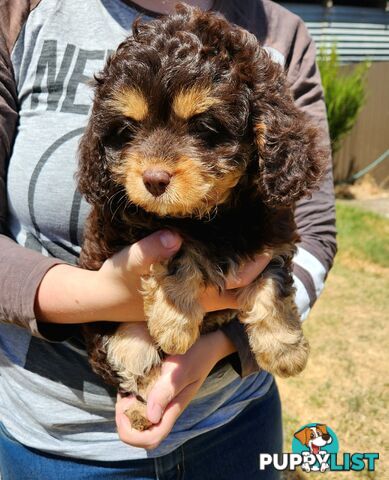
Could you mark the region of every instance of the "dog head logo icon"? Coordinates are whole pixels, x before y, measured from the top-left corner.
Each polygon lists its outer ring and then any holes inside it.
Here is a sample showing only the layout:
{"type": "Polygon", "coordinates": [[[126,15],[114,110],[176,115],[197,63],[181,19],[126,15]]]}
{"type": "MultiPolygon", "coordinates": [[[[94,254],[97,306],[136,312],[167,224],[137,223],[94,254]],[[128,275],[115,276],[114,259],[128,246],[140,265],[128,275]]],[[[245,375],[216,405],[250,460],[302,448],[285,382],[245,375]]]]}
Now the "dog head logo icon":
{"type": "Polygon", "coordinates": [[[294,437],[292,445],[293,452],[300,453],[304,456],[305,460],[301,466],[302,469],[307,472],[314,471],[319,471],[324,472],[330,468],[329,461],[329,454],[338,452],[338,442],[335,433],[325,424],[316,423],[306,425],[294,433],[294,437]]]}
{"type": "Polygon", "coordinates": [[[308,447],[311,453],[316,455],[322,451],[322,447],[332,442],[332,436],[328,433],[326,425],[321,424],[317,424],[314,426],[304,428],[293,435],[304,445],[308,447]]]}

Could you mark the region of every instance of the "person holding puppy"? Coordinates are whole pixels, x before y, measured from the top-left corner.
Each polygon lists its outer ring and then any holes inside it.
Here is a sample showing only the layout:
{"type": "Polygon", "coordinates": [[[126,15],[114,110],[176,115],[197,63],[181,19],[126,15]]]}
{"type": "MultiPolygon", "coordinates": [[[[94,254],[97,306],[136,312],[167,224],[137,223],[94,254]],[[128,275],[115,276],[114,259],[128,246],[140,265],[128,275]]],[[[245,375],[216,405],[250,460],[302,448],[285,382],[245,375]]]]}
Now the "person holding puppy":
{"type": "MultiPolygon", "coordinates": [[[[215,332],[202,336],[186,354],[166,357],[161,375],[148,398],[148,418],[156,425],[143,433],[132,429],[124,413],[131,399],[119,397],[90,370],[78,324],[97,321],[138,321],[144,317],[139,289],[140,276],[148,272],[151,265],[178,252],[182,239],[168,231],[157,232],[110,258],[99,271],[87,271],[74,266],[79,255],[83,224],[89,207],[75,192],[76,145],[85,125],[91,102],[88,80],[101,68],[110,52],[123,40],[137,13],[152,17],[172,11],[175,2],[102,0],[86,2],[46,0],[39,2],[3,3],[1,7],[0,142],[0,213],[1,223],[0,252],[0,356],[2,363],[0,466],[3,479],[22,478],[60,478],[180,478],[184,471],[187,478],[277,478],[277,472],[258,472],[257,459],[260,452],[276,453],[282,449],[281,413],[278,394],[273,378],[256,364],[250,352],[244,327],[236,320],[215,332]]],[[[327,135],[324,102],[314,56],[314,46],[300,19],[267,0],[245,2],[244,7],[237,2],[188,1],[204,9],[220,10],[228,19],[255,33],[274,60],[285,65],[297,105],[308,113],[327,135]]],[[[299,203],[295,215],[302,241],[295,262],[296,299],[303,317],[307,315],[332,263],[335,250],[334,207],[330,164],[319,192],[299,203]]],[[[238,307],[235,289],[247,285],[259,275],[270,259],[264,256],[243,267],[237,278],[231,278],[224,296],[210,288],[199,299],[206,311],[238,307]]]]}

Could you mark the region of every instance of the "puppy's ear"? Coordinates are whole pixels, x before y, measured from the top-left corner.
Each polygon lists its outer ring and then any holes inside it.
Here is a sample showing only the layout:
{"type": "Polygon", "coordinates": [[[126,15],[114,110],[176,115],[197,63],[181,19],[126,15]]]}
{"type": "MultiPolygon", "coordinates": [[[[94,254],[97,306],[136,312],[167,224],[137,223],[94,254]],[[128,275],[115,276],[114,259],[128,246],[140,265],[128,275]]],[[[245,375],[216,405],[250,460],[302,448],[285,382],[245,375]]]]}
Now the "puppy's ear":
{"type": "Polygon", "coordinates": [[[322,424],[318,424],[317,423],[316,428],[320,430],[322,434],[328,434],[326,425],[322,424]]]}
{"type": "Polygon", "coordinates": [[[88,202],[93,205],[98,205],[109,199],[112,188],[112,181],[109,173],[107,160],[105,154],[104,148],[98,136],[93,130],[93,120],[90,119],[87,127],[81,139],[79,146],[79,167],[76,176],[79,191],[83,194],[88,202]]]}
{"type": "Polygon", "coordinates": [[[294,436],[296,438],[304,445],[308,445],[310,433],[310,429],[307,427],[305,427],[305,428],[295,433],[294,436]]]}
{"type": "Polygon", "coordinates": [[[286,78],[281,66],[272,61],[265,50],[260,48],[256,79],[258,80],[254,88],[253,122],[254,136],[259,158],[260,172],[258,183],[259,192],[263,201],[270,206],[288,206],[309,193],[317,186],[323,170],[326,153],[319,145],[317,130],[310,123],[308,119],[296,106],[286,84],[286,78]]]}

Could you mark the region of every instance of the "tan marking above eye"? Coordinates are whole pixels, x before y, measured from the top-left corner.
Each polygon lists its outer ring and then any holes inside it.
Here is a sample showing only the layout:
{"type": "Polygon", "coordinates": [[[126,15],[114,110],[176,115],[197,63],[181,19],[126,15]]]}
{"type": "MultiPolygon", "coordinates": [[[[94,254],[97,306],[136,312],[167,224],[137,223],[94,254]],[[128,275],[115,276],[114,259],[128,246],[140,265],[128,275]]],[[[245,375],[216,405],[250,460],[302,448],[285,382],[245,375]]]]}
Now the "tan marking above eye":
{"type": "Polygon", "coordinates": [[[263,122],[259,122],[254,125],[255,139],[256,143],[259,148],[263,148],[265,146],[266,142],[266,137],[265,139],[266,131],[266,126],[263,122]]]}
{"type": "Polygon", "coordinates": [[[174,98],[172,107],[175,114],[182,119],[187,120],[193,116],[205,112],[212,106],[221,102],[221,100],[212,96],[210,87],[199,86],[195,86],[180,91],[174,98]]]}
{"type": "Polygon", "coordinates": [[[110,101],[111,106],[117,110],[125,116],[137,121],[142,121],[147,117],[149,110],[147,101],[145,97],[141,91],[133,87],[129,87],[121,90],[115,93],[113,97],[110,101]]]}

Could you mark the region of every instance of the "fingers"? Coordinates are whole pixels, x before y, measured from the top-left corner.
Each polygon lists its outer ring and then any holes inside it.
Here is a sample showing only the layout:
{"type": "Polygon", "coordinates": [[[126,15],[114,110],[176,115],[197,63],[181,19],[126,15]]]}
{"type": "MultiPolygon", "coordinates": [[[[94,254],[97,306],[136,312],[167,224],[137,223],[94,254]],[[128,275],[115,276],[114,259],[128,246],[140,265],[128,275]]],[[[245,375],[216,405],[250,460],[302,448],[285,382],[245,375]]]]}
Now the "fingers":
{"type": "Polygon", "coordinates": [[[118,400],[116,404],[116,413],[115,417],[118,433],[121,440],[126,443],[133,446],[149,449],[155,448],[162,439],[161,432],[155,432],[155,427],[153,426],[147,430],[143,431],[138,431],[132,427],[130,421],[124,412],[129,408],[134,400],[134,397],[128,397],[122,398],[118,395],[118,400]]]}
{"type": "Polygon", "coordinates": [[[183,372],[185,370],[182,365],[185,361],[185,357],[180,355],[181,356],[171,356],[165,359],[160,377],[157,380],[149,393],[147,400],[147,418],[153,423],[158,423],[161,419],[167,407],[172,400],[190,383],[190,379],[186,378],[183,372]]]}
{"type": "Polygon", "coordinates": [[[129,420],[124,413],[134,400],[130,398],[119,398],[116,409],[116,420],[120,439],[131,445],[146,448],[154,448],[169,434],[177,419],[195,396],[211,370],[218,360],[231,353],[228,339],[220,332],[214,332],[200,337],[186,354],[168,356],[163,362],[160,375],[147,396],[147,417],[153,422],[158,422],[146,431],[140,432],[132,428],[129,420]]]}
{"type": "Polygon", "coordinates": [[[182,239],[177,233],[167,230],[163,230],[150,235],[132,245],[128,250],[128,269],[140,275],[148,274],[150,270],[150,266],[154,263],[164,260],[170,257],[180,249],[182,243],[182,239]]]}
{"type": "Polygon", "coordinates": [[[160,423],[151,427],[147,430],[143,431],[139,431],[133,428],[128,418],[124,413],[131,403],[130,399],[126,398],[117,402],[116,413],[116,422],[119,436],[122,441],[133,446],[148,449],[155,449],[170,432],[181,411],[180,406],[176,403],[167,409],[165,415],[160,423]],[[127,402],[123,402],[123,400],[127,400],[127,402]]]}
{"type": "MultiPolygon", "coordinates": [[[[182,239],[177,233],[167,230],[164,230],[154,233],[137,242],[114,257],[114,263],[121,263],[123,260],[122,255],[127,256],[126,260],[127,269],[140,275],[145,275],[149,273],[151,265],[169,258],[179,250],[182,244],[182,239]]],[[[250,284],[266,267],[271,259],[271,253],[265,253],[255,257],[255,260],[247,263],[241,267],[237,274],[228,276],[226,280],[226,289],[233,289],[240,288],[250,284]]],[[[225,302],[221,302],[221,308],[229,308],[224,306],[225,302]]],[[[211,310],[216,310],[219,308],[214,308],[211,310]]],[[[233,299],[229,297],[228,301],[233,299]]]]}
{"type": "Polygon", "coordinates": [[[227,291],[221,294],[216,288],[209,287],[199,296],[199,301],[204,311],[209,312],[217,311],[227,309],[238,309],[238,302],[235,293],[227,291]]]}
{"type": "Polygon", "coordinates": [[[151,391],[148,398],[147,405],[147,417],[152,423],[157,424],[161,420],[163,413],[170,402],[174,397],[174,388],[168,385],[164,385],[164,382],[157,382],[153,389],[151,391]]]}
{"type": "Polygon", "coordinates": [[[154,449],[167,437],[174,425],[177,419],[186,407],[197,389],[197,384],[186,386],[179,395],[173,399],[166,408],[161,420],[158,424],[154,425],[147,430],[141,432],[132,428],[129,419],[124,413],[129,407],[133,399],[128,397],[119,399],[116,405],[116,422],[119,436],[122,441],[133,446],[148,449],[154,449]]]}
{"type": "Polygon", "coordinates": [[[147,418],[155,424],[147,430],[140,432],[132,428],[129,420],[124,413],[130,406],[133,398],[128,397],[119,399],[116,406],[116,421],[119,435],[122,441],[134,446],[150,449],[155,448],[169,433],[173,427],[176,420],[188,404],[201,384],[201,382],[191,379],[192,376],[184,362],[187,355],[183,355],[171,356],[165,359],[160,376],[153,386],[147,397],[147,418]]]}
{"type": "Polygon", "coordinates": [[[259,276],[262,271],[266,268],[271,259],[271,254],[266,253],[261,255],[256,256],[255,260],[242,266],[239,271],[235,276],[231,275],[226,278],[226,286],[227,290],[221,293],[216,289],[212,287],[206,288],[199,297],[199,301],[206,312],[211,312],[226,309],[238,309],[239,307],[235,292],[231,291],[235,289],[244,287],[248,285],[259,276]]]}
{"type": "Polygon", "coordinates": [[[243,265],[235,276],[231,275],[227,277],[226,282],[226,289],[232,289],[244,287],[248,285],[257,278],[260,274],[267,266],[271,259],[271,253],[264,253],[256,256],[254,261],[246,263],[247,264],[243,265]]]}

